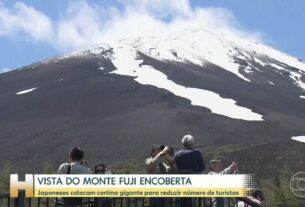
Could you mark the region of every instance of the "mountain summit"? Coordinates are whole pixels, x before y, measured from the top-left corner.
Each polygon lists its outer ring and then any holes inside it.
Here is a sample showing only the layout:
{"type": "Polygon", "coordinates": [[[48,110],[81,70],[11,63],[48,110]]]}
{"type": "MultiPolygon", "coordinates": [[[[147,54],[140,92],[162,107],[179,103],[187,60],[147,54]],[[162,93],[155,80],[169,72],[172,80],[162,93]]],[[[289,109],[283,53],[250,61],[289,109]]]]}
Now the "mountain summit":
{"type": "Polygon", "coordinates": [[[135,81],[141,84],[153,86],[167,90],[178,96],[183,97],[191,101],[192,105],[200,106],[208,108],[214,113],[237,119],[259,121],[263,120],[263,115],[254,112],[250,109],[236,105],[236,100],[228,98],[222,98],[219,93],[199,87],[192,87],[192,83],[184,84],[177,83],[156,67],[152,65],[145,64],[143,56],[167,63],[179,64],[188,64],[200,67],[204,70],[215,67],[225,70],[224,73],[229,72],[241,79],[252,84],[264,85],[264,82],[277,87],[289,84],[293,87],[302,95],[298,96],[302,98],[305,91],[305,63],[302,61],[280,52],[269,47],[246,39],[222,33],[213,33],[204,29],[193,29],[184,31],[178,34],[160,37],[140,37],[136,39],[121,40],[117,43],[110,46],[100,46],[86,50],[74,53],[74,56],[86,55],[91,54],[96,55],[100,55],[111,60],[116,69],[110,73],[134,77],[135,81]]]}

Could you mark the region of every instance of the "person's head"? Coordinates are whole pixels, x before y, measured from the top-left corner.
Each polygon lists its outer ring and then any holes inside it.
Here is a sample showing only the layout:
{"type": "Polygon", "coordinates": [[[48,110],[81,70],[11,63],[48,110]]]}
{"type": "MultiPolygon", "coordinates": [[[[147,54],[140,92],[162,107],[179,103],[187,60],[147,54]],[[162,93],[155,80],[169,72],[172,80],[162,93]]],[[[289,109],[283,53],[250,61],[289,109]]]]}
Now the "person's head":
{"type": "Polygon", "coordinates": [[[188,134],[189,135],[185,135],[182,139],[182,146],[183,144],[184,148],[189,148],[187,149],[192,148],[193,148],[194,144],[194,138],[193,136],[188,134]]]}
{"type": "Polygon", "coordinates": [[[95,173],[96,174],[105,174],[106,170],[107,170],[105,165],[102,163],[99,164],[94,167],[95,173]]]}
{"type": "Polygon", "coordinates": [[[252,194],[252,198],[253,197],[258,200],[262,202],[263,200],[264,202],[264,197],[262,191],[261,191],[257,189],[258,190],[254,190],[252,194]]]}
{"type": "Polygon", "coordinates": [[[219,173],[220,172],[223,170],[223,165],[221,161],[222,160],[215,159],[213,160],[211,160],[209,164],[210,168],[211,171],[219,173]]]}
{"type": "Polygon", "coordinates": [[[77,146],[78,147],[73,147],[71,150],[69,155],[71,163],[72,162],[77,162],[82,161],[82,160],[84,156],[84,152],[81,148],[77,146]]]}
{"type": "Polygon", "coordinates": [[[159,153],[162,151],[162,147],[164,146],[156,145],[152,145],[151,152],[151,156],[154,157],[159,153]]]}

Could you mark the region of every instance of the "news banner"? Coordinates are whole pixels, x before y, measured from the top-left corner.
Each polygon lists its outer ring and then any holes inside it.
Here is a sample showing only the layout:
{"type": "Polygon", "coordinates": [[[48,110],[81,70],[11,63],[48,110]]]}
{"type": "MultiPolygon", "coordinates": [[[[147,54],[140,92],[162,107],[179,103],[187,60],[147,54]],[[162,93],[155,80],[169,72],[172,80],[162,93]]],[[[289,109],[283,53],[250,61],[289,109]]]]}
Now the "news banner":
{"type": "Polygon", "coordinates": [[[10,180],[10,193],[11,197],[18,197],[18,190],[25,190],[26,197],[245,197],[249,195],[254,186],[254,176],[250,174],[220,175],[186,174],[168,175],[164,174],[150,175],[145,174],[123,175],[118,174],[114,175],[71,175],[29,174],[25,175],[24,181],[19,181],[18,174],[12,174],[10,180]]]}

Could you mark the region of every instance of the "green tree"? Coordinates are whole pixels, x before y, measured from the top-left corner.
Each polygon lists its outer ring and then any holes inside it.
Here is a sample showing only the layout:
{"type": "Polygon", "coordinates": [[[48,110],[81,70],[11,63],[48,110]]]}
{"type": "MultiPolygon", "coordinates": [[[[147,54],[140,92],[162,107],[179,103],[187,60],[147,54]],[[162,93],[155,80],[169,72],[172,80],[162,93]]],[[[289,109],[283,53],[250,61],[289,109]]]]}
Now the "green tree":
{"type": "Polygon", "coordinates": [[[279,207],[299,207],[304,205],[305,201],[304,199],[296,197],[292,192],[290,188],[290,180],[293,174],[294,173],[292,173],[288,171],[282,171],[275,179],[261,180],[260,182],[260,186],[265,196],[266,200],[266,206],[279,207]]]}
{"type": "Polygon", "coordinates": [[[46,174],[55,174],[56,172],[54,166],[49,162],[45,162],[43,166],[43,173],[46,174]]]}
{"type": "Polygon", "coordinates": [[[7,192],[9,191],[10,183],[10,175],[16,173],[15,167],[11,164],[9,163],[7,163],[3,165],[1,170],[0,171],[0,192],[7,192]]]}

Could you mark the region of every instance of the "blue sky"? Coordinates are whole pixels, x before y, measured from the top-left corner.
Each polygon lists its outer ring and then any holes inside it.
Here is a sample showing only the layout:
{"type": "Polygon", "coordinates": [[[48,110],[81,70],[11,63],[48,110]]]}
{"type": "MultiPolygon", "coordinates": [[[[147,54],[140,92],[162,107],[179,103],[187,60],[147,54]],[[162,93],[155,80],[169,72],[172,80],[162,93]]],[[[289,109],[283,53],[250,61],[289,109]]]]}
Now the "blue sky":
{"type": "MultiPolygon", "coordinates": [[[[62,54],[108,40],[112,38],[123,38],[126,32],[127,37],[155,32],[171,21],[197,15],[196,8],[200,9],[200,17],[193,17],[192,22],[196,22],[200,26],[211,26],[237,29],[261,38],[266,43],[275,48],[305,60],[305,1],[301,0],[216,0],[152,0],[148,1],[142,0],[104,0],[100,1],[94,0],[26,0],[22,1],[0,0],[0,71],[17,68],[51,56],[62,54]],[[154,25],[149,28],[144,27],[149,24],[154,25]],[[141,27],[140,32],[136,26],[141,27]],[[200,19],[203,15],[205,19],[200,19]],[[218,10],[214,8],[223,8],[218,10]]],[[[178,28],[178,24],[170,26],[178,28]]]]}

